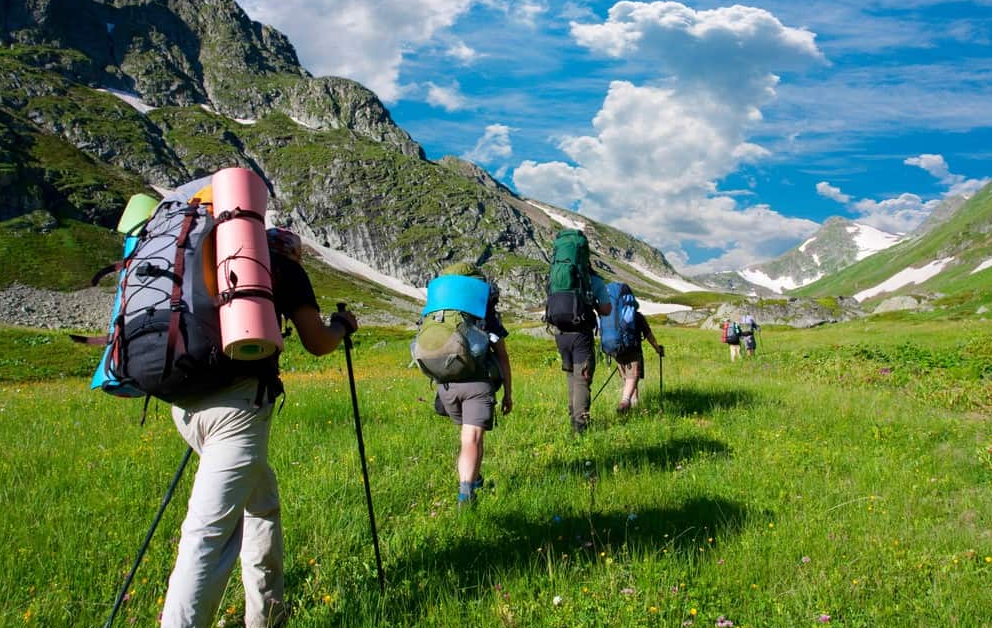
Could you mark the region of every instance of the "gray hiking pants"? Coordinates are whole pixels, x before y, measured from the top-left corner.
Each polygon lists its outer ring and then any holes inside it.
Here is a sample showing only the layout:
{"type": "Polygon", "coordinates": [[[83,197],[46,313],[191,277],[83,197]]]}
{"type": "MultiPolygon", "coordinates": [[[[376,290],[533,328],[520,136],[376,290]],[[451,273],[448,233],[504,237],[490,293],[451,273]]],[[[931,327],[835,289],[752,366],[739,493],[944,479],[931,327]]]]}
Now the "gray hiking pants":
{"type": "Polygon", "coordinates": [[[562,370],[567,373],[569,414],[573,431],[582,432],[587,428],[591,402],[591,387],[596,364],[593,332],[589,332],[569,332],[561,333],[556,336],[556,344],[562,359],[562,370]]]}
{"type": "Polygon", "coordinates": [[[205,628],[213,624],[234,564],[240,555],[245,593],[245,627],[252,628],[272,627],[283,615],[283,543],[276,476],[267,461],[272,404],[258,408],[253,405],[257,390],[257,379],[244,379],[216,393],[172,409],[173,419],[180,433],[199,456],[200,460],[182,529],[176,564],[170,578],[162,615],[162,628],[205,628]]]}

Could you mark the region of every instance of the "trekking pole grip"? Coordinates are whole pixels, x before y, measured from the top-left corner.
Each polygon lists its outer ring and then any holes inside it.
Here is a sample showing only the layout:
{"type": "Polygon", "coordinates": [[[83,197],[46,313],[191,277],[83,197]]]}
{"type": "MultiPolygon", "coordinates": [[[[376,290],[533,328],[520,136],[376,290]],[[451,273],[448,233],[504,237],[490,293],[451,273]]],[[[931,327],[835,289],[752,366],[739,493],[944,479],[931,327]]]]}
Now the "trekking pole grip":
{"type": "MultiPolygon", "coordinates": [[[[351,325],[343,316],[340,317],[336,316],[332,316],[332,320],[335,318],[339,319],[340,324],[345,328],[345,332],[344,341],[347,349],[351,349],[351,339],[350,337],[352,332],[351,325]]],[[[345,302],[336,302],[337,313],[344,313],[348,307],[345,302]]]]}

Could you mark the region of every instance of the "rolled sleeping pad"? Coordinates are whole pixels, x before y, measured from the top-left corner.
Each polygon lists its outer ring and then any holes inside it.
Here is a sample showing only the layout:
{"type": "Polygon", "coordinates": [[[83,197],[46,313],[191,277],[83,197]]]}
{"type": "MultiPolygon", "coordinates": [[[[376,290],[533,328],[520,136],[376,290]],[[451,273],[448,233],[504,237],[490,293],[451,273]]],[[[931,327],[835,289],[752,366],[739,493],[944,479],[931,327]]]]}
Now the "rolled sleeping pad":
{"type": "Polygon", "coordinates": [[[212,187],[214,216],[218,222],[216,228],[217,287],[222,301],[219,309],[222,344],[226,355],[237,360],[258,360],[272,355],[282,349],[282,339],[272,297],[271,266],[264,221],[268,191],[262,179],[250,170],[239,168],[227,168],[213,174],[212,187]]]}
{"type": "Polygon", "coordinates": [[[442,275],[430,281],[427,287],[427,300],[422,312],[422,316],[441,310],[456,310],[468,313],[480,319],[485,317],[489,294],[489,286],[487,282],[476,278],[460,275],[442,275]]]}

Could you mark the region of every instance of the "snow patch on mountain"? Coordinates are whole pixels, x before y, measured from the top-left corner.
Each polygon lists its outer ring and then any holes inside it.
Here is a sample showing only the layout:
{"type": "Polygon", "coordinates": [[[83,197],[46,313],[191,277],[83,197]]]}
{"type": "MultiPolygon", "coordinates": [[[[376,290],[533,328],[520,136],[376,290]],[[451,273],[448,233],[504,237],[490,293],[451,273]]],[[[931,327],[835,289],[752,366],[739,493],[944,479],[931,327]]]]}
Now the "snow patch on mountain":
{"type": "Polygon", "coordinates": [[[970,274],[975,274],[989,268],[992,268],[992,257],[980,263],[974,270],[972,270],[970,274]]]}
{"type": "Polygon", "coordinates": [[[553,211],[546,206],[529,200],[525,201],[529,204],[545,213],[551,219],[566,228],[573,229],[582,230],[586,228],[586,224],[582,222],[567,217],[557,212],[553,211]]]}
{"type": "Polygon", "coordinates": [[[656,274],[645,267],[635,262],[629,262],[629,265],[647,278],[655,282],[666,286],[683,293],[687,292],[704,291],[707,289],[677,277],[664,277],[656,274]]]}
{"type": "Polygon", "coordinates": [[[333,268],[371,281],[399,293],[407,295],[421,301],[426,300],[426,288],[419,288],[376,270],[370,266],[351,257],[340,251],[323,246],[313,239],[306,237],[301,237],[303,242],[317,252],[323,261],[333,268]]]}
{"type": "Polygon", "coordinates": [[[862,223],[854,223],[846,228],[847,232],[853,236],[852,240],[857,249],[856,260],[861,260],[896,244],[902,240],[903,236],[886,232],[862,223]]]}
{"type": "Polygon", "coordinates": [[[638,299],[638,311],[642,314],[646,315],[661,314],[667,314],[680,311],[689,311],[693,309],[692,307],[680,304],[660,303],[638,299]]]}
{"type": "Polygon", "coordinates": [[[910,284],[920,284],[942,272],[947,265],[956,258],[948,257],[939,260],[935,260],[920,268],[906,268],[878,285],[855,294],[853,298],[860,302],[884,292],[891,292],[910,284]]]}
{"type": "Polygon", "coordinates": [[[757,269],[745,269],[737,272],[744,279],[752,283],[772,290],[776,292],[781,293],[787,290],[792,290],[814,282],[823,277],[823,273],[818,273],[814,276],[798,281],[791,276],[777,277],[773,278],[762,271],[757,269]]]}
{"type": "Polygon", "coordinates": [[[144,103],[137,94],[111,88],[98,88],[97,91],[108,93],[117,97],[125,102],[141,113],[144,114],[157,108],[144,103]]]}
{"type": "Polygon", "coordinates": [[[813,237],[808,239],[799,246],[798,249],[801,252],[805,252],[806,247],[816,240],[818,238],[814,237],[813,237]]]}

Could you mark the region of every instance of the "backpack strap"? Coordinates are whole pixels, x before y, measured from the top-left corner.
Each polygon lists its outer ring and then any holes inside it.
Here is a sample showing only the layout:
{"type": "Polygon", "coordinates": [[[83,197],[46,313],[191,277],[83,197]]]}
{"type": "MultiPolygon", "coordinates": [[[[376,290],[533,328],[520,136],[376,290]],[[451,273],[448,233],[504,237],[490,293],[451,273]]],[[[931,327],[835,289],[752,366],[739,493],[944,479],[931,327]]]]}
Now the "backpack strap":
{"type": "Polygon", "coordinates": [[[171,373],[172,365],[177,346],[180,348],[179,353],[185,353],[185,344],[179,329],[180,316],[182,311],[182,280],[185,268],[185,250],[189,241],[189,235],[196,217],[196,207],[191,207],[186,210],[181,229],[177,237],[175,258],[173,267],[175,276],[171,293],[170,304],[170,313],[168,337],[166,349],[166,357],[162,379],[166,379],[171,373]]]}

